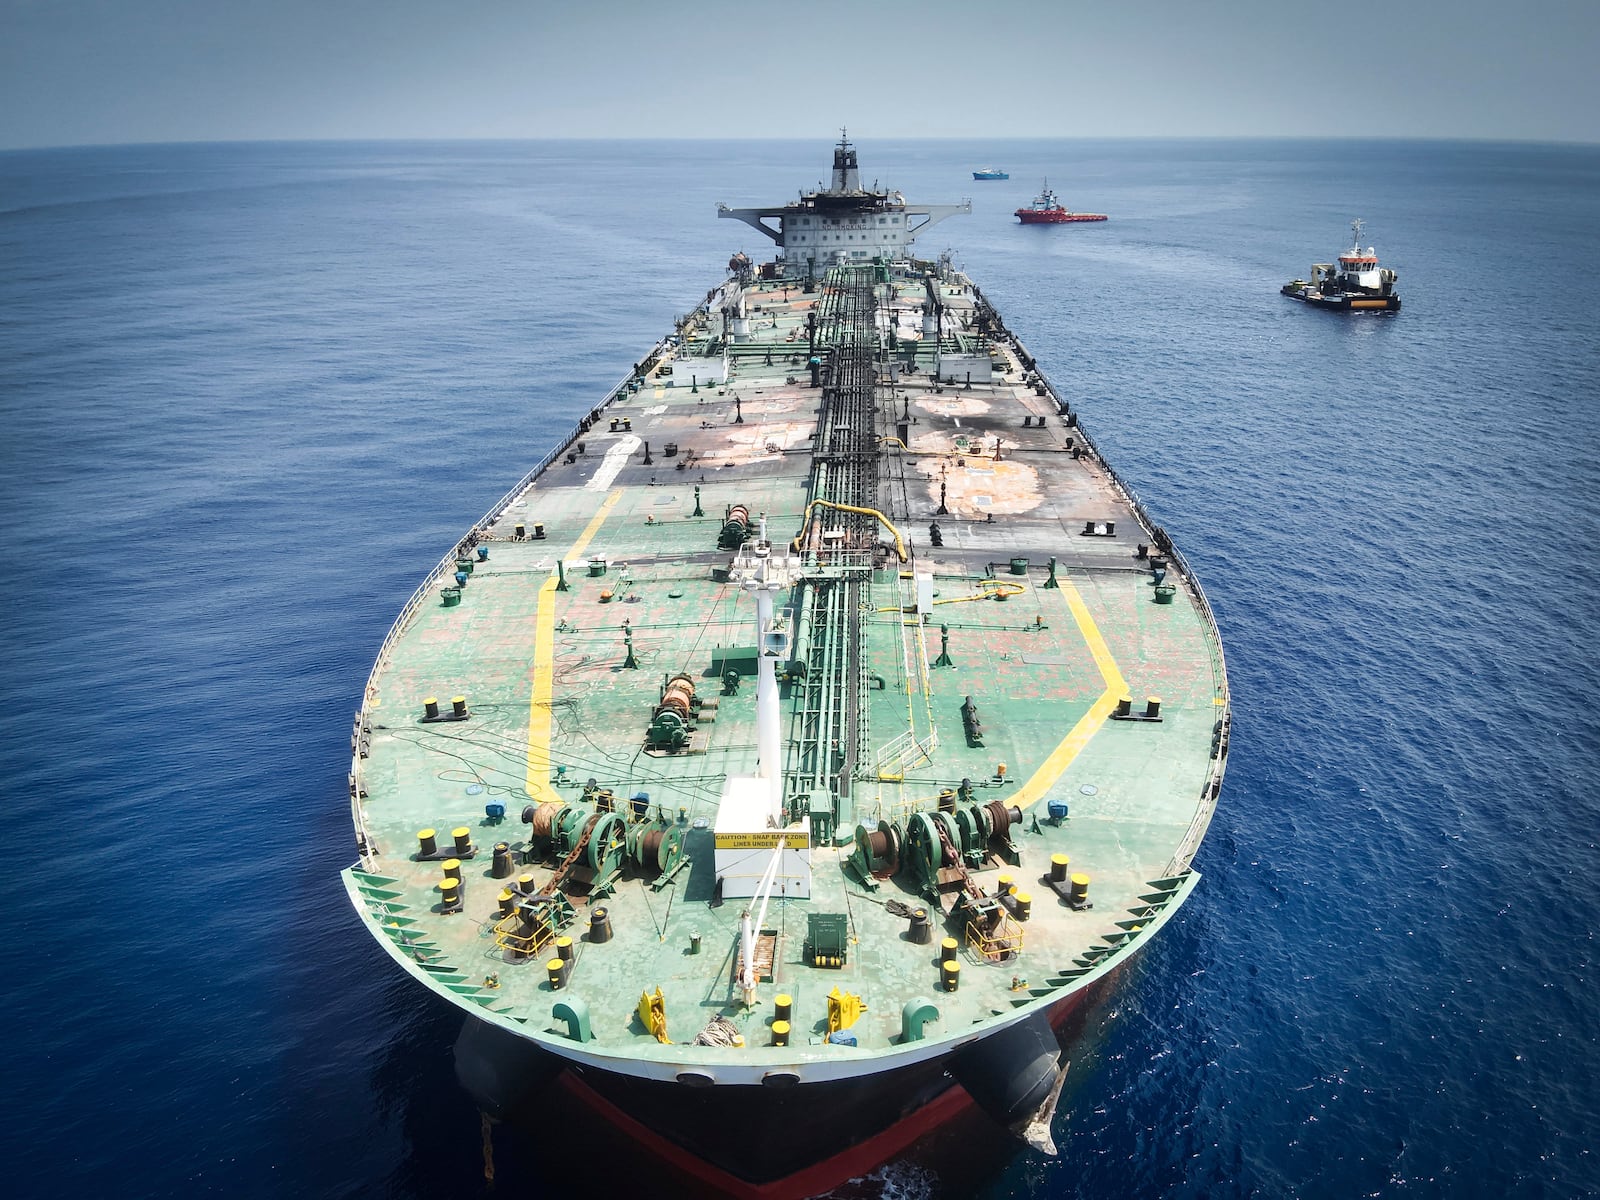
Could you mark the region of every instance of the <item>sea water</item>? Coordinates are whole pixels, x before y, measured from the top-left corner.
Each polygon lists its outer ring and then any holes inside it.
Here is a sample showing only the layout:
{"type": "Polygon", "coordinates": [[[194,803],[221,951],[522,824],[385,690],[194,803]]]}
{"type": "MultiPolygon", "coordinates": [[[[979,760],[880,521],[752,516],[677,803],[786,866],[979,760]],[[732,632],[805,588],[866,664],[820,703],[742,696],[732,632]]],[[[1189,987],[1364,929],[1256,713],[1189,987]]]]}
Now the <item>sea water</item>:
{"type": "MultiPolygon", "coordinates": [[[[717,280],[732,251],[770,252],[759,233],[714,217],[714,204],[778,204],[825,173],[831,146],[815,143],[428,143],[145,146],[0,153],[0,518],[8,551],[0,749],[9,860],[4,943],[6,1175],[13,1195],[452,1196],[538,1193],[553,1176],[635,1191],[655,1185],[601,1159],[561,1165],[561,1126],[538,1148],[497,1131],[488,1183],[477,1114],[453,1081],[450,1049],[460,1018],[393,967],[348,905],[336,874],[355,857],[345,790],[350,720],[382,634],[425,570],[717,280]]],[[[1597,921],[1596,549],[1600,536],[1600,327],[1587,277],[1600,257],[1600,151],[1593,147],[1416,142],[867,142],[862,175],[927,203],[973,197],[973,209],[921,237],[974,276],[1201,576],[1222,627],[1236,707],[1229,771],[1191,902],[1094,1011],[1055,1125],[1059,1159],[1003,1155],[972,1180],[913,1164],[876,1173],[851,1194],[1019,1197],[1574,1196],[1600,1194],[1597,921]],[[1304,309],[1276,289],[1347,246],[1353,216],[1400,280],[1401,314],[1354,317],[1304,309]],[[1106,224],[1023,228],[1011,216],[1046,175],[1068,206],[1110,214],[1106,224]],[[992,161],[1012,180],[974,183],[972,165],[992,161]]]]}

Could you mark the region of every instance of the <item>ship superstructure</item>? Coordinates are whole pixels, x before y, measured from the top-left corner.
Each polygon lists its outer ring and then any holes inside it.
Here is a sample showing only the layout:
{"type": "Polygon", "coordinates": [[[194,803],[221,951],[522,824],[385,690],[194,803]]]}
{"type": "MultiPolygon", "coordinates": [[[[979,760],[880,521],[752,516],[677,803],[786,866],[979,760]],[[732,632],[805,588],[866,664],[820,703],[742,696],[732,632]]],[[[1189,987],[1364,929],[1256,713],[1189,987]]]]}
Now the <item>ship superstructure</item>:
{"type": "Polygon", "coordinates": [[[841,130],[841,139],[835,149],[830,184],[801,194],[798,199],[781,206],[735,208],[719,205],[718,216],[742,221],[769,237],[779,249],[776,261],[783,263],[790,278],[816,277],[830,265],[860,263],[880,258],[892,261],[905,258],[916,235],[951,216],[972,211],[970,201],[944,205],[908,204],[897,190],[861,187],[856,150],[841,130]]]}
{"type": "Polygon", "coordinates": [[[778,215],[781,258],[760,265],[736,254],[725,277],[442,560],[407,603],[380,651],[352,735],[351,799],[360,860],[344,875],[350,895],[382,946],[408,973],[470,1015],[456,1053],[463,1084],[490,1113],[536,1119],[555,1087],[683,1168],[726,1194],[810,1195],[878,1163],[970,1103],[1044,1147],[1065,1061],[1055,1030],[1172,917],[1198,880],[1189,867],[1218,799],[1230,716],[1221,645],[1205,597],[1179,552],[1105,461],[1071,406],[973,282],[948,264],[911,257],[911,229],[889,217],[960,212],[858,189],[854,149],[840,140],[833,187],[778,209],[719,209],[721,216],[778,215]],[[866,250],[788,236],[827,230],[886,234],[866,250]]]}

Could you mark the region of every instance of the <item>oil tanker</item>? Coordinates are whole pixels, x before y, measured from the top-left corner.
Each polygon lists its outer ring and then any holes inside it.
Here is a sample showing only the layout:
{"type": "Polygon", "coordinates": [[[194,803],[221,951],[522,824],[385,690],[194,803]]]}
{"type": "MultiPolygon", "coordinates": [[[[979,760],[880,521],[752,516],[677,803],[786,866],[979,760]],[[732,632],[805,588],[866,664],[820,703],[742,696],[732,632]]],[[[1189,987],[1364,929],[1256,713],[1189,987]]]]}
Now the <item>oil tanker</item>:
{"type": "Polygon", "coordinates": [[[1231,717],[1222,645],[1206,597],[1184,557],[1106,460],[1065,397],[974,282],[945,259],[917,258],[914,237],[971,206],[914,204],[895,191],[862,188],[854,145],[840,138],[829,185],[778,206],[718,209],[774,243],[769,260],[736,253],[709,291],[432,567],[380,645],[351,733],[349,789],[357,859],[342,877],[359,917],[398,967],[467,1016],[455,1051],[458,1079],[486,1114],[537,1128],[579,1103],[705,1191],[773,1200],[816,1194],[884,1162],[958,1114],[973,1114],[1052,1154],[1051,1118],[1072,1051],[1071,1017],[1171,921],[1199,881],[1190,865],[1219,799],[1231,717]]]}

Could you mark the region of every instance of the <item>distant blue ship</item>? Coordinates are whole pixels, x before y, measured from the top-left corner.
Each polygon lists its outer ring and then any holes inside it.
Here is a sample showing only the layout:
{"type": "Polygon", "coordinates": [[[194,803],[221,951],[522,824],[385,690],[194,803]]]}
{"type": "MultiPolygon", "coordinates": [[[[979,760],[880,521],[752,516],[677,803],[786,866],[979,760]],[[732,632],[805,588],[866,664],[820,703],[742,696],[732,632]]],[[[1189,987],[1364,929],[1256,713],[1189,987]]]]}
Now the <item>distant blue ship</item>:
{"type": "Polygon", "coordinates": [[[1009,174],[1005,171],[990,167],[972,171],[974,180],[1009,180],[1009,174]]]}

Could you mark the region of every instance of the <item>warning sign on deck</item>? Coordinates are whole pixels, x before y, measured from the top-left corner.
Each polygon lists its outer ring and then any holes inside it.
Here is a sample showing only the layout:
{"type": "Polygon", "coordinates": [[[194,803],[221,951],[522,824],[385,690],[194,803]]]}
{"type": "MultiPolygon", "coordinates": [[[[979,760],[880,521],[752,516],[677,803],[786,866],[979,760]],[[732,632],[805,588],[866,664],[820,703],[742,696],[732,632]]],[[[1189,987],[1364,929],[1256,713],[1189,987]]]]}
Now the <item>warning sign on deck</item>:
{"type": "Polygon", "coordinates": [[[808,833],[796,831],[778,831],[774,830],[747,833],[719,832],[715,833],[715,849],[723,850],[771,849],[776,847],[780,839],[784,840],[785,849],[803,850],[809,847],[808,833]]]}

